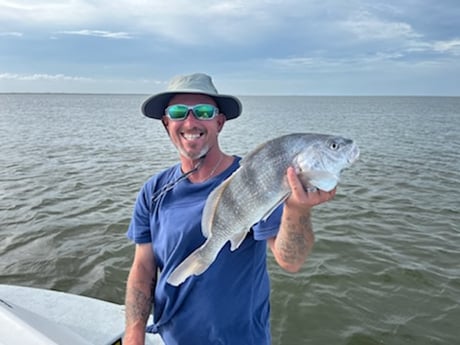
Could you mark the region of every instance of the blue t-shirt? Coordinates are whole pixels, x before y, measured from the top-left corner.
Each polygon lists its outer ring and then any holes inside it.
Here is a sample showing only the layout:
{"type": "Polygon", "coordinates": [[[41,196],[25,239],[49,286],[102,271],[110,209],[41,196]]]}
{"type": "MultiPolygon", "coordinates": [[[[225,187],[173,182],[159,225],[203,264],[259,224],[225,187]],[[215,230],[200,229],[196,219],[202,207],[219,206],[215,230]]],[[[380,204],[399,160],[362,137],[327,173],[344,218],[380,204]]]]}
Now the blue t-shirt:
{"type": "Polygon", "coordinates": [[[166,345],[181,344],[255,344],[259,345],[270,344],[269,303],[270,286],[266,263],[266,239],[275,236],[279,228],[282,209],[280,206],[267,220],[254,225],[244,241],[236,251],[230,251],[230,241],[225,245],[209,268],[201,275],[187,278],[184,283],[176,287],[168,284],[166,280],[174,269],[192,252],[203,244],[206,240],[201,231],[201,216],[207,195],[239,167],[240,158],[236,157],[233,163],[228,169],[217,176],[202,183],[192,183],[186,178],[152,203],[152,195],[166,184],[173,182],[182,175],[180,163],[150,178],[138,194],[127,236],[136,243],[152,243],[155,259],[160,272],[155,290],[153,331],[160,333],[166,345]]]}

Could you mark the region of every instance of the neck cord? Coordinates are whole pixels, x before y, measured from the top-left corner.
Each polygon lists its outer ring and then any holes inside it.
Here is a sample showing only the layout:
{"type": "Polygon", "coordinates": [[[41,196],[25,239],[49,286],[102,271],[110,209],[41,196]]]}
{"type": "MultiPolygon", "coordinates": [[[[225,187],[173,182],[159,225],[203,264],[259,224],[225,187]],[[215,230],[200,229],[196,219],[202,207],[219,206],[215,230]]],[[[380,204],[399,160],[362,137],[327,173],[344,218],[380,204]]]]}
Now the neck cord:
{"type": "MultiPolygon", "coordinates": [[[[165,194],[172,189],[179,183],[197,171],[202,165],[206,155],[203,155],[193,169],[189,171],[184,173],[174,181],[168,183],[154,193],[151,198],[152,203],[156,202],[161,196],[165,194]]],[[[224,158],[224,154],[222,154],[219,160],[210,173],[202,182],[207,180],[215,173],[217,169],[220,165],[224,158]]]]}
{"type": "Polygon", "coordinates": [[[195,166],[194,168],[189,171],[184,173],[174,181],[168,183],[154,193],[153,194],[151,198],[152,203],[156,202],[161,196],[165,194],[172,189],[179,183],[186,178],[197,171],[201,166],[204,160],[205,156],[201,156],[199,161],[195,166]]]}

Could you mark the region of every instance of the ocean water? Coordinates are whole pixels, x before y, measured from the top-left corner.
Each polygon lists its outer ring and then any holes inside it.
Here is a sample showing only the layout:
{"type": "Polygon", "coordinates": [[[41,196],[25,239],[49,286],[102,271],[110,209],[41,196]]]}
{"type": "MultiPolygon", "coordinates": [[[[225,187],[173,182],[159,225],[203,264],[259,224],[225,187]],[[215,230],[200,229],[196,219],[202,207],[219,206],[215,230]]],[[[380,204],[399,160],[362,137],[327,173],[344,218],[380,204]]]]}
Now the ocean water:
{"type": "MultiPolygon", "coordinates": [[[[361,157],[355,165],[343,173],[336,197],[332,202],[315,207],[313,215],[317,244],[302,271],[294,275],[283,272],[269,255],[269,267],[272,284],[272,337],[275,345],[308,344],[368,345],[379,344],[457,344],[460,337],[460,144],[460,97],[241,97],[245,111],[239,119],[227,122],[221,135],[221,145],[227,153],[243,155],[258,144],[270,138],[293,132],[317,132],[338,134],[354,139],[361,147],[361,157]]],[[[125,236],[137,191],[149,176],[177,161],[177,155],[159,122],[142,117],[139,108],[146,95],[0,94],[0,283],[55,289],[123,304],[125,284],[134,249],[125,236]]]]}

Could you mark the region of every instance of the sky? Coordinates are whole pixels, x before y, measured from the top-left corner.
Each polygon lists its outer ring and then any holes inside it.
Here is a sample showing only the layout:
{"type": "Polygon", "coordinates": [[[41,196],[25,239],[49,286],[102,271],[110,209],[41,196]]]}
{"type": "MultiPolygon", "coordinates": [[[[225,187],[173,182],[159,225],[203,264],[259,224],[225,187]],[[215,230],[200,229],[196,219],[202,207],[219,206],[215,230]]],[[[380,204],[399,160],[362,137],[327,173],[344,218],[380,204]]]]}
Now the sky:
{"type": "Polygon", "coordinates": [[[0,0],[0,92],[150,93],[164,91],[169,79],[175,75],[202,72],[211,74],[219,92],[240,95],[423,95],[460,96],[460,0],[227,0],[55,0],[51,1],[27,0],[0,0]]]}

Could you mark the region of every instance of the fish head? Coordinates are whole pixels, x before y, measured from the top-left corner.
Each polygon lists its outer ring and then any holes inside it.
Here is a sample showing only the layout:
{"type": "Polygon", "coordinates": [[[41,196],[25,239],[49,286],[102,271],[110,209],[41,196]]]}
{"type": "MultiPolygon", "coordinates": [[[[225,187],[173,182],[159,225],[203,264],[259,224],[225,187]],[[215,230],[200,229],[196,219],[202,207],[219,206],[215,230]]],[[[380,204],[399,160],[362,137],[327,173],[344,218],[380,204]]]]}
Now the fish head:
{"type": "Polygon", "coordinates": [[[356,161],[359,156],[359,148],[353,140],[344,138],[339,136],[320,136],[308,145],[304,146],[296,157],[294,163],[299,177],[305,189],[317,188],[325,191],[329,191],[335,188],[338,182],[341,171],[350,166],[356,161]]]}

